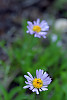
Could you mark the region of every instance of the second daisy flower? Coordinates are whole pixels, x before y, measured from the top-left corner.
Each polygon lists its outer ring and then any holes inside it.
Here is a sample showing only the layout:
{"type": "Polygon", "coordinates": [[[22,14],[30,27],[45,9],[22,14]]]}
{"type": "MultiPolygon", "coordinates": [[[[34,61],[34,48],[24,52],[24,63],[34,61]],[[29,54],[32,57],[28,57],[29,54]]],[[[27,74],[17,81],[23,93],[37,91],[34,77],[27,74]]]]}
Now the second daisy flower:
{"type": "Polygon", "coordinates": [[[33,23],[29,21],[27,22],[28,24],[27,29],[28,27],[27,33],[34,34],[34,38],[35,37],[41,38],[41,36],[44,38],[46,38],[45,34],[46,36],[48,29],[49,31],[49,27],[46,21],[44,19],[40,24],[40,19],[37,19],[37,21],[33,21],[33,23]]]}

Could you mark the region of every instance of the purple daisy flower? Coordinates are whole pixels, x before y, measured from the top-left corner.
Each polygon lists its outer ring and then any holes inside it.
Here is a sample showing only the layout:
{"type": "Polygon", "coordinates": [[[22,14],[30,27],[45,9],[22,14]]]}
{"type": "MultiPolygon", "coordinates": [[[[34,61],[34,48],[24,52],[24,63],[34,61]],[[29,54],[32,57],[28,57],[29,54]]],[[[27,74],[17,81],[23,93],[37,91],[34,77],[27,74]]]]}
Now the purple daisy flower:
{"type": "Polygon", "coordinates": [[[25,88],[23,89],[28,88],[34,92],[36,92],[36,94],[39,94],[39,91],[44,91],[49,90],[47,88],[49,84],[50,84],[52,80],[51,79],[46,72],[43,72],[45,71],[40,69],[38,70],[40,71],[36,70],[36,78],[34,77],[33,79],[33,76],[28,72],[27,72],[29,76],[25,75],[23,76],[27,79],[27,83],[25,80],[25,82],[27,85],[22,88],[25,88]]]}
{"type": "Polygon", "coordinates": [[[45,34],[46,36],[48,29],[49,31],[49,27],[46,21],[44,19],[40,24],[40,19],[37,19],[37,21],[33,21],[33,23],[29,21],[27,22],[28,24],[27,29],[28,27],[27,33],[30,33],[32,35],[33,33],[35,38],[36,37],[41,38],[41,36],[44,38],[46,38],[45,34]]]}

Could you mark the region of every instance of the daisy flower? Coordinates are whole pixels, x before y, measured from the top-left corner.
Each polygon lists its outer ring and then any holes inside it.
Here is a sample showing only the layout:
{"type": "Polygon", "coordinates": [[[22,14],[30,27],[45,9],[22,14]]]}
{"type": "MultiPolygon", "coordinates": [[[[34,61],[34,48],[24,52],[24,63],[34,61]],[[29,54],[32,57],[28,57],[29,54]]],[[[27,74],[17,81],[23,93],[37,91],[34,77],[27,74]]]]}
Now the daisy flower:
{"type": "Polygon", "coordinates": [[[23,76],[27,79],[27,83],[25,80],[25,82],[27,85],[23,87],[24,89],[28,88],[34,92],[36,92],[36,94],[39,94],[39,91],[44,91],[49,90],[47,88],[50,83],[51,83],[51,79],[46,72],[43,72],[45,71],[40,69],[38,70],[40,71],[36,70],[36,78],[34,77],[33,79],[33,76],[28,72],[27,72],[29,76],[25,75],[23,76]]]}
{"type": "Polygon", "coordinates": [[[44,19],[40,24],[40,19],[37,19],[37,21],[33,21],[33,23],[29,21],[27,22],[28,24],[27,29],[28,27],[27,33],[30,33],[32,35],[33,33],[35,38],[36,37],[41,38],[41,36],[44,38],[46,38],[45,34],[46,36],[48,29],[49,31],[49,27],[46,21],[44,19]]]}

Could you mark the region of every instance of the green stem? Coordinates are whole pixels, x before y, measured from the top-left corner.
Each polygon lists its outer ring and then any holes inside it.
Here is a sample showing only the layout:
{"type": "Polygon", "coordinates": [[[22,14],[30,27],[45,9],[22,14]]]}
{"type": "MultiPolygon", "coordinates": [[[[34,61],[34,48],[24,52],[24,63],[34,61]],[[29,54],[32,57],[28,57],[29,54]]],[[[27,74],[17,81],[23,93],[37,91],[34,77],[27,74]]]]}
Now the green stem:
{"type": "Polygon", "coordinates": [[[35,94],[35,100],[39,100],[39,95],[35,94]]]}

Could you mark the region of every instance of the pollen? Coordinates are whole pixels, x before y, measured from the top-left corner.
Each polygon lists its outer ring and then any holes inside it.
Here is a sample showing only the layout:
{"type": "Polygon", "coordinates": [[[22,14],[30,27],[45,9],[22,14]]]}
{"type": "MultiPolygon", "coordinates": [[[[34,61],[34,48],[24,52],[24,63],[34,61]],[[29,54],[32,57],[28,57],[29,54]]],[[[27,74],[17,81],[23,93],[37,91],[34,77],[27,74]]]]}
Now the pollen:
{"type": "Polygon", "coordinates": [[[42,87],[43,85],[43,81],[39,78],[37,79],[36,77],[33,81],[33,84],[34,88],[38,88],[38,89],[42,87]]]}
{"type": "Polygon", "coordinates": [[[41,31],[41,27],[39,26],[33,26],[33,31],[38,33],[39,32],[41,31]]]}

